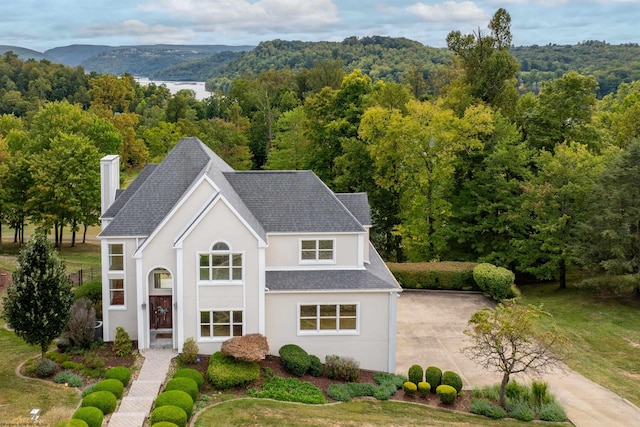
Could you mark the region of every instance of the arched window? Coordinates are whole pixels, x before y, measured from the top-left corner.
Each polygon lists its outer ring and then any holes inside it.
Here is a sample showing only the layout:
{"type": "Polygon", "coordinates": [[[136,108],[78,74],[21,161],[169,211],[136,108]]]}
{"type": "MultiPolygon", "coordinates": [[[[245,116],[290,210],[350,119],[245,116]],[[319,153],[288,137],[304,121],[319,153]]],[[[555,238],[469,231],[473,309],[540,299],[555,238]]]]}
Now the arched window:
{"type": "Polygon", "coordinates": [[[201,253],[199,256],[199,281],[206,281],[231,282],[238,281],[242,281],[243,269],[243,257],[242,253],[235,253],[231,251],[229,245],[223,242],[217,242],[213,244],[209,253],[201,253]]]}

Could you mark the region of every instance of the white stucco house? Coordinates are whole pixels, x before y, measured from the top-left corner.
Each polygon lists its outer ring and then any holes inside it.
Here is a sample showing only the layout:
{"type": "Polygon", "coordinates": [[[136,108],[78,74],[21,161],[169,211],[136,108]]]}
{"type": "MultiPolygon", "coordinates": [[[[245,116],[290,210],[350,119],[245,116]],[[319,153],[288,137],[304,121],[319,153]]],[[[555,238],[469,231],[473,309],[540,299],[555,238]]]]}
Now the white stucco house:
{"type": "Polygon", "coordinates": [[[102,229],[101,233],[104,340],[114,341],[116,327],[123,327],[142,349],[153,347],[155,340],[162,335],[179,353],[186,338],[194,338],[202,354],[213,354],[229,337],[252,333],[266,335],[273,355],[285,344],[295,343],[324,360],[325,355],[334,354],[356,358],[362,368],[395,372],[397,298],[401,289],[369,241],[371,221],[366,194],[335,194],[311,171],[235,171],[197,138],[183,138],[160,164],[147,166],[126,189],[120,191],[119,156],[113,155],[101,159],[102,229]]]}

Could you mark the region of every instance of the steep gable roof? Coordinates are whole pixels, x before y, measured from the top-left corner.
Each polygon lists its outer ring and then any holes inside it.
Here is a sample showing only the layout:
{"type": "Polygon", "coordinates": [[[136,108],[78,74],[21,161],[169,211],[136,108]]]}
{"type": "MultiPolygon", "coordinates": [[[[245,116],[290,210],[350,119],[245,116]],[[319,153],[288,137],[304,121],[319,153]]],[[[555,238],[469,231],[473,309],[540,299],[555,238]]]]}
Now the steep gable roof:
{"type": "Polygon", "coordinates": [[[311,171],[252,171],[248,172],[228,172],[223,174],[235,191],[267,232],[364,232],[363,226],[349,210],[343,205],[332,191],[311,171]]]}
{"type": "Polygon", "coordinates": [[[372,223],[367,193],[360,193],[337,193],[335,194],[338,199],[356,218],[363,226],[371,226],[372,223]]]}

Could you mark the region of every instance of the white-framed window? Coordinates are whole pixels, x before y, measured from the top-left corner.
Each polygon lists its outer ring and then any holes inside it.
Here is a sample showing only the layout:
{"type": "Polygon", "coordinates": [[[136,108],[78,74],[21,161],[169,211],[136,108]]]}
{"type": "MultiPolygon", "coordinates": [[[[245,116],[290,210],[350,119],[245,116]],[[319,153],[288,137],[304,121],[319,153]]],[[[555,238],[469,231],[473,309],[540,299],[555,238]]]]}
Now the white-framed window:
{"type": "Polygon", "coordinates": [[[199,261],[199,271],[198,273],[199,281],[216,282],[241,282],[243,278],[243,254],[240,252],[232,252],[227,244],[222,242],[217,242],[212,247],[211,251],[207,253],[198,253],[199,261]]]}
{"type": "Polygon", "coordinates": [[[300,239],[300,261],[303,263],[331,263],[335,262],[335,239],[300,239]]]}
{"type": "Polygon", "coordinates": [[[172,277],[170,273],[165,269],[157,269],[153,271],[153,285],[154,289],[172,289],[172,277]]]}
{"type": "Polygon", "coordinates": [[[109,244],[108,249],[109,271],[124,271],[124,251],[122,242],[117,244],[109,244]]]}
{"type": "Polygon", "coordinates": [[[228,338],[243,335],[243,311],[239,310],[212,310],[208,311],[200,311],[200,338],[205,339],[228,338]]]}
{"type": "Polygon", "coordinates": [[[300,334],[357,334],[359,330],[359,305],[355,303],[341,304],[338,303],[334,304],[299,304],[298,309],[298,330],[300,334]]]}
{"type": "Polygon", "coordinates": [[[125,298],[124,279],[120,278],[110,278],[109,281],[109,290],[110,306],[125,306],[125,298]]]}

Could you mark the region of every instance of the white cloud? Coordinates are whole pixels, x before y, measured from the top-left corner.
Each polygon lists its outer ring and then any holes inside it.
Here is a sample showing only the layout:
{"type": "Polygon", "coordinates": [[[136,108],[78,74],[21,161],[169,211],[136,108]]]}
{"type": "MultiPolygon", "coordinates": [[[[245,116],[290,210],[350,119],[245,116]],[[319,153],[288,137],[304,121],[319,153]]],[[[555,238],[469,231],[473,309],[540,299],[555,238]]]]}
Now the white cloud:
{"type": "Polygon", "coordinates": [[[134,37],[138,43],[151,43],[155,44],[162,43],[177,44],[186,43],[193,38],[194,34],[192,30],[172,27],[161,25],[148,25],[139,20],[128,20],[118,24],[100,24],[85,26],[82,31],[84,37],[90,38],[115,36],[118,37],[134,37]]]}
{"type": "Polygon", "coordinates": [[[169,17],[173,17],[193,23],[199,31],[212,32],[227,32],[231,33],[251,30],[259,33],[272,31],[291,32],[312,32],[320,30],[337,22],[338,18],[338,7],[330,0],[261,0],[252,3],[246,0],[154,0],[143,4],[139,9],[146,12],[163,13],[169,17]]]}
{"type": "Polygon", "coordinates": [[[490,16],[471,1],[463,1],[458,3],[454,1],[446,1],[442,3],[434,5],[427,5],[420,2],[408,7],[407,11],[420,17],[423,21],[440,23],[461,22],[487,22],[490,16]]]}

